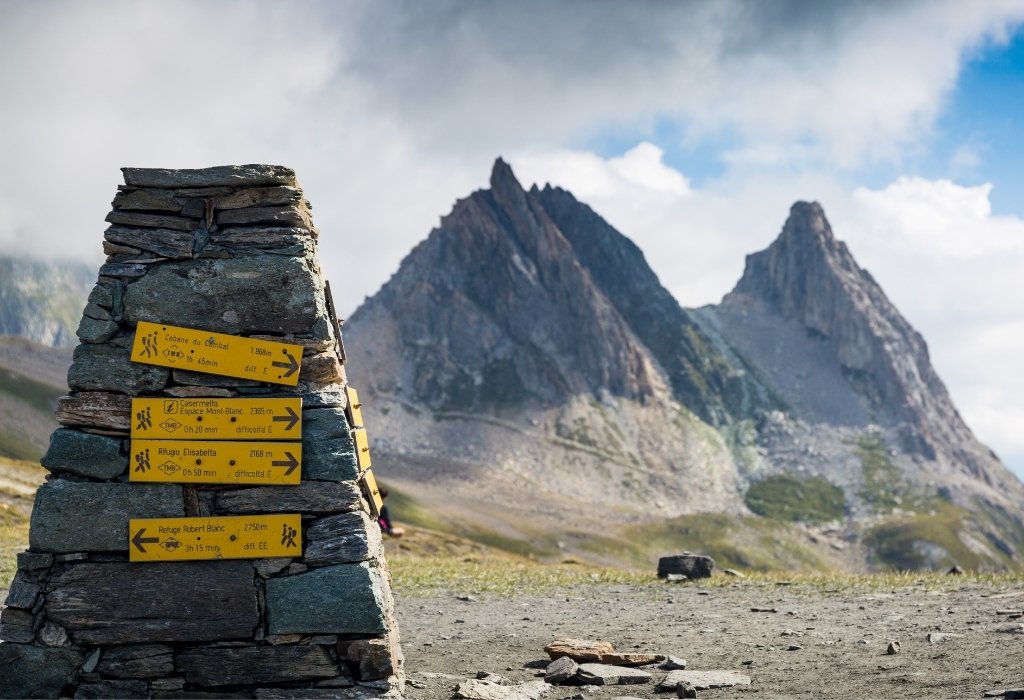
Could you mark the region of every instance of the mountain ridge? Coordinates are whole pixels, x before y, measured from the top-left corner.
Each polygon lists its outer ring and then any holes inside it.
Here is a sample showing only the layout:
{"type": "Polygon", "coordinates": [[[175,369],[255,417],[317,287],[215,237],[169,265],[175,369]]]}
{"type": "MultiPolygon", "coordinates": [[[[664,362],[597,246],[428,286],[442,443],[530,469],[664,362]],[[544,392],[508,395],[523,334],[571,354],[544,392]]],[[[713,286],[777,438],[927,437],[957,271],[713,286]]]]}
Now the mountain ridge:
{"type": "Polygon", "coordinates": [[[989,566],[1019,566],[1024,541],[1024,488],[968,430],[930,364],[925,343],[834,234],[819,204],[798,201],[778,238],[763,251],[749,255],[743,277],[719,305],[685,310],[660,283],[639,248],[568,192],[550,185],[523,189],[506,162],[496,161],[488,188],[457,202],[438,227],[404,259],[397,273],[349,319],[345,329],[353,379],[366,385],[366,405],[377,431],[376,448],[403,489],[414,489],[442,510],[461,497],[463,510],[516,538],[540,536],[514,516],[523,512],[569,539],[619,523],[719,512],[742,514],[804,486],[835,501],[811,512],[843,513],[839,530],[864,553],[842,566],[937,566],[955,558],[989,566]],[[903,560],[873,544],[872,534],[899,521],[916,534],[903,560]],[[942,520],[941,535],[919,534],[928,518],[942,520]],[[791,352],[793,363],[776,359],[791,352]]]}

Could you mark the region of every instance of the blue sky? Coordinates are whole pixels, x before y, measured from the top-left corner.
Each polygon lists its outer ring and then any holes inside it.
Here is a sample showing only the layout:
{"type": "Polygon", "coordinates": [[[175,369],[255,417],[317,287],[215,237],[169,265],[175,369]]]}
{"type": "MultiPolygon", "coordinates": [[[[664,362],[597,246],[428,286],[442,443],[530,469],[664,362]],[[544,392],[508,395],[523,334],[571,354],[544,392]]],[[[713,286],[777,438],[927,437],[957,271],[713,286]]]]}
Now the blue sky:
{"type": "Polygon", "coordinates": [[[505,156],[525,185],[550,181],[574,192],[640,245],[663,282],[686,306],[716,302],[742,273],[743,256],[771,244],[795,199],[820,200],[836,232],[928,342],[937,369],[971,427],[1020,474],[1024,474],[1024,299],[1018,281],[1024,268],[1024,140],[1024,0],[860,2],[701,0],[674,3],[565,0],[561,2],[272,2],[268,0],[179,1],[163,3],[0,0],[0,245],[8,252],[99,261],[104,218],[123,166],[196,167],[221,163],[272,162],[294,166],[316,211],[323,262],[342,310],[349,313],[380,286],[458,198],[485,184],[494,157],[505,156]]]}

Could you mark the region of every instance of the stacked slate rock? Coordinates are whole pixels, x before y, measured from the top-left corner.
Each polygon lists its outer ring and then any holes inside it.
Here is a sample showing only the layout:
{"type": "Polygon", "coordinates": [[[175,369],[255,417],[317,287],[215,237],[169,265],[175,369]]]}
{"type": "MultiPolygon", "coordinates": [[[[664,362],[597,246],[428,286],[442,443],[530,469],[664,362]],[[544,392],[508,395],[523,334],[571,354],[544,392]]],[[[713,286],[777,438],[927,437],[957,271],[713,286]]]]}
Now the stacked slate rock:
{"type": "Polygon", "coordinates": [[[0,697],[258,697],[370,697],[399,693],[403,679],[388,569],[382,555],[380,531],[357,484],[359,472],[346,412],[344,354],[318,262],[316,228],[291,168],[248,164],[198,170],[124,169],[125,185],[118,187],[103,245],[107,256],[77,332],[81,341],[68,374],[69,394],[58,401],[58,428],[42,463],[51,473],[36,495],[28,551],[21,553],[0,623],[0,697]],[[202,397],[272,397],[296,395],[303,399],[303,476],[300,486],[254,487],[128,483],[130,403],[133,396],[202,397]],[[153,563],[128,563],[128,518],[197,517],[263,513],[302,513],[304,553],[303,558],[153,563]],[[128,359],[135,327],[140,320],[300,344],[304,347],[298,387],[293,388],[131,363],[128,359]]]}

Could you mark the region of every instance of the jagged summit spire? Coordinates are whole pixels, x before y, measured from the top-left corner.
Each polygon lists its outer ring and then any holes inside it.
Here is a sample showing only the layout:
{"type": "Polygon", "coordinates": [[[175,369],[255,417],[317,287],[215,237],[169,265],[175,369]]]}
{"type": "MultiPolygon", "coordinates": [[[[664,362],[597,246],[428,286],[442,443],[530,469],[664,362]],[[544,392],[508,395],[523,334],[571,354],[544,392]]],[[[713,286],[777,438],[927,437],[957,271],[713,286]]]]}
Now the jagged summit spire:
{"type": "Polygon", "coordinates": [[[492,190],[496,192],[513,188],[517,190],[523,190],[511,167],[500,155],[495,161],[490,176],[490,186],[492,190]]]}

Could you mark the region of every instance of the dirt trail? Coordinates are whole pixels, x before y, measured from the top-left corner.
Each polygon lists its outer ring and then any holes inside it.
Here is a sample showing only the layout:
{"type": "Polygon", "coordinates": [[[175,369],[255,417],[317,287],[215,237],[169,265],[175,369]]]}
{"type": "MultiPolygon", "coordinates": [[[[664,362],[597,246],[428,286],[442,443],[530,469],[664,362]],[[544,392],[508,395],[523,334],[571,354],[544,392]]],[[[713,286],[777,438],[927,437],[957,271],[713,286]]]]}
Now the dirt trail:
{"type": "MultiPolygon", "coordinates": [[[[691,670],[730,669],[750,676],[751,686],[700,691],[701,698],[979,698],[987,691],[1024,686],[1024,624],[1004,611],[1024,607],[1024,580],[1012,586],[950,585],[947,591],[927,591],[920,587],[854,593],[803,586],[756,585],[744,581],[725,588],[703,588],[688,584],[594,585],[554,590],[550,594],[497,598],[462,590],[436,597],[406,597],[397,589],[398,615],[410,684],[406,696],[412,700],[450,699],[457,680],[475,677],[478,672],[492,672],[516,682],[534,681],[544,671],[526,665],[545,659],[544,646],[559,636],[609,640],[621,651],[648,651],[683,657],[691,670]],[[885,655],[888,640],[899,640],[902,651],[897,655],[885,655]],[[958,635],[941,642],[928,642],[931,631],[958,635]],[[479,597],[476,601],[458,600],[459,594],[479,597]],[[754,607],[778,612],[752,612],[754,607]]],[[[581,693],[588,699],[675,697],[675,693],[654,692],[666,672],[650,666],[653,683],[624,686],[553,687],[544,697],[553,700],[581,693]]]]}

